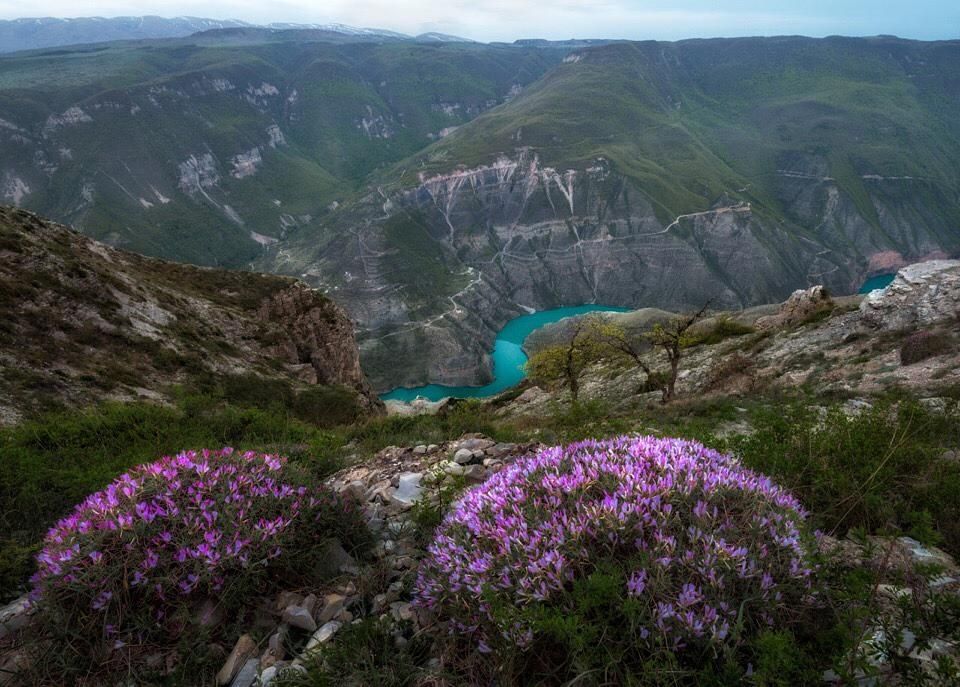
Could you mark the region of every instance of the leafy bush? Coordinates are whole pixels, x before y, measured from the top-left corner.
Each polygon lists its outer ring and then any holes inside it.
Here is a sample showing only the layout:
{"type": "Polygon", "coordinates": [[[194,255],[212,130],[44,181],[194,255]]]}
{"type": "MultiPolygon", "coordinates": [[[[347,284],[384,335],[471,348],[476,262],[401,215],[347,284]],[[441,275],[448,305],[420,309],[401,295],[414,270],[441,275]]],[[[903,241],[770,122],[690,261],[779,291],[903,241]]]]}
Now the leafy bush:
{"type": "Polygon", "coordinates": [[[907,366],[949,352],[952,348],[949,337],[942,333],[927,331],[919,331],[912,334],[905,339],[900,347],[899,356],[902,365],[907,366]]]}
{"type": "Polygon", "coordinates": [[[414,603],[448,621],[456,642],[469,643],[489,658],[479,666],[509,685],[521,674],[525,684],[554,684],[588,672],[602,675],[604,684],[635,684],[640,679],[674,681],[686,672],[699,671],[769,626],[780,627],[809,599],[813,572],[806,547],[804,514],[793,497],[766,478],[736,465],[730,458],[688,440],[622,437],[546,449],[497,473],[484,484],[467,492],[446,517],[419,570],[414,603]]]}
{"type": "Polygon", "coordinates": [[[873,533],[901,530],[927,543],[944,545],[952,554],[960,554],[960,464],[939,459],[945,448],[960,444],[960,419],[955,415],[935,415],[915,402],[886,400],[852,415],[840,405],[825,410],[801,403],[785,404],[763,410],[752,417],[753,433],[731,439],[727,447],[737,453],[746,467],[768,474],[797,496],[811,513],[816,527],[841,536],[854,527],[873,533]]]}
{"type": "Polygon", "coordinates": [[[302,581],[302,571],[312,570],[325,540],[332,536],[351,546],[366,542],[366,532],[358,505],[340,500],[332,491],[312,486],[302,473],[283,458],[250,452],[238,453],[229,448],[218,451],[187,452],[136,468],[118,478],[104,490],[91,495],[51,529],[37,558],[38,570],[33,577],[33,596],[42,620],[39,625],[58,645],[58,653],[68,659],[61,677],[66,679],[71,668],[81,674],[100,664],[125,663],[136,672],[140,653],[190,637],[203,622],[197,609],[214,602],[220,613],[230,614],[249,604],[249,599],[265,582],[288,578],[291,582],[302,581]]]}

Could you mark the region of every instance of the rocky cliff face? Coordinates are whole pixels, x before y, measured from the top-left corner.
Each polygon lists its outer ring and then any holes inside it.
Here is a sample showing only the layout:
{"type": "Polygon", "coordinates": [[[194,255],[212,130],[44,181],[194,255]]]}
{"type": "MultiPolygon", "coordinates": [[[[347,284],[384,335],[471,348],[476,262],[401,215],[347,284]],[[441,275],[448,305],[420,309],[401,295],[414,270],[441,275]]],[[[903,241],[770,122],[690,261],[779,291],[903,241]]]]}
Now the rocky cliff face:
{"type": "Polygon", "coordinates": [[[146,258],[114,249],[30,213],[0,206],[0,422],[15,422],[52,407],[85,405],[98,400],[168,399],[174,384],[188,384],[203,377],[249,375],[288,382],[295,389],[317,384],[348,389],[364,412],[381,412],[382,406],[361,374],[352,323],[338,306],[321,294],[292,279],[268,275],[192,267],[146,258]]]}
{"type": "Polygon", "coordinates": [[[258,311],[258,318],[277,327],[277,335],[268,348],[307,384],[343,385],[355,390],[365,408],[370,411],[379,411],[382,405],[367,381],[361,368],[359,354],[354,338],[353,324],[342,309],[325,297],[301,283],[296,283],[265,298],[258,311]]]}

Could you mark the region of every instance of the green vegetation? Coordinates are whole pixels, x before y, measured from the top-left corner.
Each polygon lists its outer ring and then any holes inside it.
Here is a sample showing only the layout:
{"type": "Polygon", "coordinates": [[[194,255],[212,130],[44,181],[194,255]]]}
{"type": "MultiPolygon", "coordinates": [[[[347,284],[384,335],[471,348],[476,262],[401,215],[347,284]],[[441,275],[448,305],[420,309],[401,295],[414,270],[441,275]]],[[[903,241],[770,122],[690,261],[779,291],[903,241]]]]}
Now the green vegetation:
{"type": "Polygon", "coordinates": [[[274,684],[278,687],[408,687],[429,673],[426,667],[432,642],[420,634],[399,647],[395,637],[403,634],[405,628],[396,626],[393,621],[368,618],[358,623],[348,625],[337,634],[336,641],[323,646],[311,655],[306,665],[306,672],[294,669],[282,671],[274,684]]]}
{"type": "Polygon", "coordinates": [[[81,680],[109,682],[117,673],[129,676],[138,684],[198,684],[209,682],[218,663],[201,652],[182,648],[193,643],[205,643],[217,635],[232,644],[256,612],[249,599],[283,588],[329,582],[326,563],[331,542],[343,542],[358,559],[367,554],[372,540],[362,513],[355,502],[317,484],[314,476],[281,456],[227,449],[181,452],[126,472],[105,490],[91,495],[48,534],[37,560],[38,572],[32,580],[37,617],[27,630],[25,644],[32,656],[25,676],[26,684],[63,684],[81,680]],[[152,659],[149,651],[179,649],[174,667],[152,659]]]}
{"type": "MultiPolygon", "coordinates": [[[[811,525],[861,544],[865,558],[885,559],[866,534],[905,534],[960,555],[956,526],[960,497],[960,466],[940,457],[945,448],[960,445],[960,416],[931,412],[907,397],[873,398],[873,407],[852,412],[843,404],[810,397],[757,397],[733,400],[679,400],[669,406],[612,415],[598,403],[580,403],[575,411],[539,418],[535,426],[494,419],[482,405],[473,401],[446,417],[412,418],[377,420],[378,435],[367,437],[366,446],[410,443],[419,431],[435,440],[448,431],[483,428],[514,439],[538,433],[548,444],[588,436],[599,438],[629,431],[701,438],[713,446],[738,453],[745,466],[764,471],[795,493],[810,512],[811,525]],[[755,430],[751,435],[720,439],[716,430],[732,420],[747,420],[755,430]]],[[[619,684],[744,685],[744,667],[750,665],[750,685],[781,686],[818,683],[825,669],[834,671],[844,683],[876,674],[875,652],[885,651],[897,676],[912,685],[952,684],[958,667],[945,657],[931,667],[916,657],[936,639],[960,640],[960,603],[955,595],[928,584],[942,573],[934,566],[909,574],[885,564],[865,568],[830,550],[820,557],[815,611],[793,616],[790,628],[769,629],[736,644],[736,650],[705,656],[699,671],[683,664],[670,652],[658,654],[619,684]],[[880,590],[892,584],[906,588],[893,602],[880,590]],[[915,646],[900,641],[915,636],[915,646]],[[884,633],[875,634],[878,621],[884,633]]],[[[477,676],[483,656],[462,650],[443,634],[411,634],[408,628],[386,621],[341,638],[315,657],[306,674],[287,673],[291,685],[350,684],[350,675],[361,675],[372,684],[457,684],[458,675],[477,676]],[[387,636],[414,640],[413,645],[388,641],[387,636]],[[442,656],[442,665],[430,664],[427,656],[442,656]]],[[[559,669],[566,658],[577,656],[577,684],[602,685],[611,673],[587,668],[617,661],[610,642],[589,634],[601,626],[611,638],[630,625],[631,606],[623,596],[622,584],[611,583],[609,570],[598,570],[571,590],[574,603],[559,613],[535,616],[537,632],[570,648],[551,660],[540,645],[523,675],[504,685],[531,684],[527,677],[559,669]]],[[[420,527],[427,531],[437,526],[443,509],[421,508],[415,513],[420,527]]]]}
{"type": "Polygon", "coordinates": [[[577,405],[579,397],[580,378],[590,365],[596,361],[600,352],[598,345],[599,341],[594,331],[599,324],[599,320],[591,317],[575,319],[566,343],[546,347],[535,352],[529,359],[526,365],[528,374],[532,381],[542,383],[558,383],[568,390],[573,404],[577,405]]]}
{"type": "Polygon", "coordinates": [[[60,220],[78,221],[94,236],[146,254],[206,265],[246,265],[263,251],[249,230],[274,239],[329,213],[330,202],[351,198],[371,172],[415,154],[446,128],[459,126],[505,98],[513,87],[534,81],[563,57],[564,50],[459,44],[419,44],[396,42],[341,42],[328,36],[262,33],[232,43],[230,37],[106,44],[92,49],[33,52],[0,56],[0,118],[23,131],[26,141],[3,147],[0,162],[30,188],[23,205],[60,220]],[[215,169],[215,183],[187,194],[180,188],[180,164],[207,154],[215,169]],[[261,159],[254,175],[234,175],[233,158],[257,148],[261,159]],[[79,104],[91,121],[45,128],[48,120],[79,104]],[[52,166],[52,179],[36,169],[35,159],[52,166]],[[278,126],[284,140],[273,140],[267,130],[278,126]]]}
{"type": "Polygon", "coordinates": [[[533,354],[527,364],[531,381],[547,384],[559,384],[570,392],[572,404],[577,405],[579,398],[580,377],[595,362],[604,361],[609,364],[628,363],[636,366],[645,374],[644,391],[661,391],[662,403],[666,404],[673,400],[681,360],[685,350],[695,345],[717,343],[725,338],[749,333],[754,330],[725,317],[719,318],[707,329],[695,330],[707,310],[705,306],[697,312],[672,318],[666,323],[655,323],[651,329],[638,335],[628,331],[623,327],[600,316],[590,316],[575,320],[570,330],[565,335],[567,342],[544,347],[533,354]],[[651,349],[661,351],[666,359],[668,371],[654,370],[646,355],[651,349]]]}
{"type": "Polygon", "coordinates": [[[792,403],[760,410],[751,418],[754,433],[730,440],[730,446],[747,465],[770,476],[797,495],[822,531],[843,535],[854,528],[873,533],[904,533],[928,543],[942,546],[955,555],[960,555],[960,463],[940,459],[945,447],[960,445],[960,417],[935,414],[912,402],[887,400],[851,415],[838,405],[825,409],[807,404],[792,403]]]}
{"type": "MultiPolygon", "coordinates": [[[[944,80],[960,58],[951,47],[910,45],[896,39],[863,40],[834,38],[818,41],[796,38],[630,43],[615,44],[580,52],[581,60],[553,70],[520,98],[484,116],[427,151],[422,158],[442,160],[427,167],[440,170],[454,163],[472,165],[489,161],[492,152],[511,150],[510,139],[522,128],[524,144],[535,147],[546,165],[579,167],[601,156],[634,182],[654,206],[662,220],[672,221],[679,214],[706,209],[724,193],[782,212],[783,199],[777,187],[777,169],[817,173],[806,165],[826,163],[824,174],[834,176],[878,235],[882,234],[863,174],[894,174],[894,168],[923,179],[924,193],[944,193],[957,173],[943,162],[958,155],[956,136],[943,136],[960,124],[945,106],[944,80]],[[924,51],[938,66],[921,83],[912,77],[910,50],[924,51]]],[[[788,217],[804,226],[808,218],[788,217]]]]}

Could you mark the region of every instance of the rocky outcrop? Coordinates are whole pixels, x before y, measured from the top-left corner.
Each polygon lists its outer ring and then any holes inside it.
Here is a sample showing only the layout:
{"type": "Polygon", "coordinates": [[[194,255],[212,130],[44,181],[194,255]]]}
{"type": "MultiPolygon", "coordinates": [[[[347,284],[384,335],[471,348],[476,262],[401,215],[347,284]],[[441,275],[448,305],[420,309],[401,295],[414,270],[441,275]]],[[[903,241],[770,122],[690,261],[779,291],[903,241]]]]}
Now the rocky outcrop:
{"type": "Polygon", "coordinates": [[[363,376],[351,320],[326,296],[295,280],[272,275],[193,267],[140,256],[103,245],[63,226],[48,222],[30,213],[0,206],[0,423],[13,424],[53,404],[79,407],[102,400],[170,400],[173,385],[234,377],[282,381],[296,394],[310,385],[344,388],[352,392],[362,413],[381,413],[384,409],[363,376]]]}
{"type": "Polygon", "coordinates": [[[892,283],[882,290],[872,292],[864,300],[860,307],[862,323],[874,329],[890,331],[929,326],[940,323],[953,322],[960,325],[960,260],[935,260],[912,265],[901,269],[892,283]]]}
{"type": "Polygon", "coordinates": [[[382,413],[383,405],[368,383],[362,371],[352,323],[341,308],[324,296],[303,284],[298,283],[268,296],[259,307],[258,315],[264,321],[279,325],[279,340],[272,344],[273,352],[292,366],[300,366],[300,378],[310,384],[339,385],[355,389],[367,410],[382,413]]]}
{"type": "Polygon", "coordinates": [[[782,304],[776,314],[759,318],[756,322],[756,328],[762,330],[781,328],[787,326],[794,326],[806,320],[817,313],[832,307],[832,300],[827,290],[823,286],[819,285],[805,290],[801,289],[794,292],[787,301],[782,304]]]}
{"type": "MultiPolygon", "coordinates": [[[[953,409],[956,402],[945,400],[960,381],[960,326],[956,317],[960,306],[960,261],[934,261],[906,267],[888,288],[865,296],[855,295],[829,298],[822,287],[798,291],[782,304],[716,314],[745,326],[744,333],[728,336],[715,343],[695,345],[684,350],[677,385],[679,398],[697,398],[705,394],[748,397],[764,393],[796,392],[800,387],[814,393],[870,396],[896,387],[916,395],[933,408],[953,409]],[[902,349],[918,331],[934,333],[939,344],[934,352],[906,365],[902,349]]],[[[588,370],[580,382],[580,399],[598,401],[621,410],[641,405],[659,406],[659,393],[648,393],[645,374],[637,367],[605,359],[588,370]]],[[[501,416],[549,416],[551,409],[568,403],[568,393],[560,388],[530,386],[520,395],[513,394],[496,405],[501,416]]],[[[641,337],[654,321],[634,313],[620,313],[607,316],[634,336],[641,337]]],[[[644,362],[655,371],[667,372],[667,362],[661,351],[652,350],[644,354],[644,362]]],[[[403,409],[391,407],[391,412],[424,412],[409,405],[403,409]]],[[[552,336],[562,336],[562,327],[550,327],[552,336]]],[[[704,321],[705,333],[710,329],[711,317],[704,321]]]]}

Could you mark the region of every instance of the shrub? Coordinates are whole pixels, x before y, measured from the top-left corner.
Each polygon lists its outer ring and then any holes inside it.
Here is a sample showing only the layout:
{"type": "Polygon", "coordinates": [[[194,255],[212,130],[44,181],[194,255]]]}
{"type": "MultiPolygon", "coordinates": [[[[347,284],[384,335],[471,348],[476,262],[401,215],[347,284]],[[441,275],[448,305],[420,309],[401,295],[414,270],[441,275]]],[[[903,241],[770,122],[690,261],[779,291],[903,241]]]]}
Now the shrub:
{"type": "Polygon", "coordinates": [[[905,366],[911,365],[936,356],[949,352],[952,348],[950,340],[945,334],[928,331],[918,331],[907,337],[901,345],[899,353],[901,364],[905,366]]]}
{"type": "Polygon", "coordinates": [[[116,476],[134,467],[187,446],[230,445],[275,451],[281,445],[293,462],[309,463],[312,472],[319,477],[340,468],[331,461],[319,462],[335,454],[335,447],[320,446],[332,435],[299,421],[284,412],[235,407],[210,396],[182,396],[174,407],[152,403],[106,403],[80,410],[56,412],[0,431],[0,604],[17,595],[20,584],[25,583],[33,567],[28,552],[55,522],[69,513],[78,502],[109,484],[116,476]],[[309,446],[305,456],[294,456],[288,447],[309,446]]]}
{"type": "Polygon", "coordinates": [[[139,652],[151,647],[171,646],[199,630],[198,609],[214,601],[220,613],[230,614],[242,608],[267,581],[303,582],[302,572],[313,568],[324,541],[333,536],[350,545],[365,541],[365,529],[358,507],[327,490],[310,485],[301,473],[281,457],[226,449],[218,451],[187,452],[135,468],[77,506],[73,513],[52,527],[37,558],[38,569],[32,579],[33,596],[41,616],[40,626],[60,643],[60,652],[81,673],[102,663],[136,671],[139,652]]]}
{"type": "Polygon", "coordinates": [[[703,326],[696,329],[687,345],[691,346],[704,344],[709,345],[715,345],[729,338],[742,336],[755,333],[757,329],[735,319],[730,314],[721,314],[703,326]]]}
{"type": "Polygon", "coordinates": [[[482,485],[467,492],[446,517],[421,566],[415,589],[415,604],[449,622],[457,642],[468,642],[491,659],[484,666],[507,684],[524,674],[524,683],[551,684],[589,672],[603,675],[603,684],[635,684],[642,674],[647,681],[672,681],[687,671],[698,670],[768,626],[782,627],[800,602],[809,600],[812,576],[804,534],[804,514],[793,497],[762,476],[737,466],[732,459],[691,441],[646,437],[623,437],[546,449],[499,472],[482,485]]]}
{"type": "Polygon", "coordinates": [[[954,555],[960,554],[960,464],[939,459],[945,448],[960,444],[960,417],[956,414],[935,414],[914,402],[884,400],[851,416],[840,404],[825,410],[799,403],[779,404],[756,413],[750,418],[754,431],[748,435],[730,438],[728,445],[747,467],[770,475],[796,495],[811,514],[814,526],[841,536],[854,527],[873,533],[900,531],[921,538],[926,543],[943,545],[954,555]]]}
{"type": "Polygon", "coordinates": [[[715,390],[723,388],[738,378],[749,377],[749,382],[746,387],[752,386],[753,381],[752,377],[756,363],[752,358],[736,350],[731,354],[716,361],[708,371],[706,387],[707,390],[715,390]]]}

